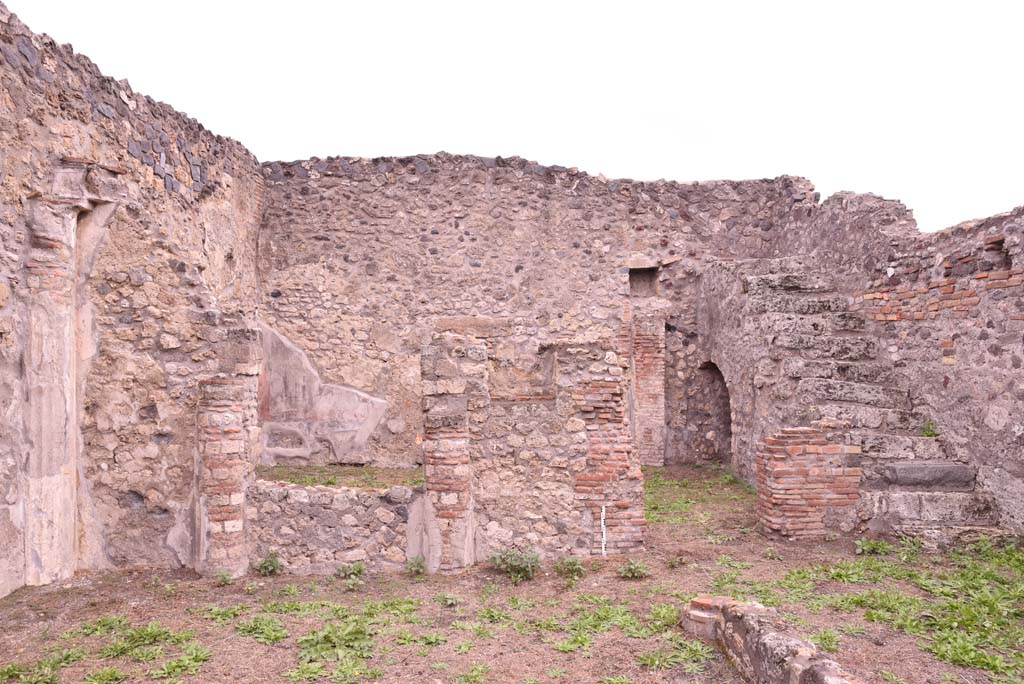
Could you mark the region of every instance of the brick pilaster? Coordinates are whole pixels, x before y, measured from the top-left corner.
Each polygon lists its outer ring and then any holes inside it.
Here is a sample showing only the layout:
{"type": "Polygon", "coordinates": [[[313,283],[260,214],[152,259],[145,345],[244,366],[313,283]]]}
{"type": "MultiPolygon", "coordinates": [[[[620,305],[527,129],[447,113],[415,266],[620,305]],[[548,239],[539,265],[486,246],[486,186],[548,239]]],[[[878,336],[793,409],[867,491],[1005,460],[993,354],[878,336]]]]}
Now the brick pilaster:
{"type": "Polygon", "coordinates": [[[576,348],[576,358],[572,359],[573,347],[558,356],[564,374],[587,378],[571,388],[572,398],[585,427],[588,448],[586,466],[575,478],[575,495],[578,503],[590,512],[594,532],[590,549],[592,554],[600,554],[602,550],[602,508],[604,521],[604,548],[606,553],[616,554],[643,548],[645,528],[642,475],[637,464],[633,462],[633,440],[628,421],[627,400],[628,377],[622,373],[622,359],[612,348],[591,350],[576,348]],[[599,352],[606,368],[605,372],[596,372],[601,364],[592,360],[593,352],[599,352]]]}
{"type": "Polygon", "coordinates": [[[841,443],[841,435],[810,427],[784,428],[763,440],[756,455],[756,465],[759,523],[765,533],[795,538],[823,537],[827,532],[851,525],[859,495],[861,472],[859,464],[860,446],[841,443]]]}
{"type": "Polygon", "coordinates": [[[196,570],[202,574],[209,575],[225,572],[237,577],[246,573],[247,557],[245,530],[245,502],[246,484],[252,467],[247,454],[247,418],[254,404],[254,388],[250,377],[231,377],[223,376],[203,381],[200,385],[200,394],[197,415],[197,452],[196,456],[197,494],[196,519],[197,545],[196,570]]]}

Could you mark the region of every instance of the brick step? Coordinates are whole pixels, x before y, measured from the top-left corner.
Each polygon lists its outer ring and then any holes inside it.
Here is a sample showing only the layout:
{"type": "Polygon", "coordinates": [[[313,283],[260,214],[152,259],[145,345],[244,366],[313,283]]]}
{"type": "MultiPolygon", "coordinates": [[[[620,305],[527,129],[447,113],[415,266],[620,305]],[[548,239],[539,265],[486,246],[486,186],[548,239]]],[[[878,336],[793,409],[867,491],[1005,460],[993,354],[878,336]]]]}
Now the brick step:
{"type": "Polygon", "coordinates": [[[791,313],[805,315],[819,314],[833,312],[846,312],[849,308],[849,301],[847,297],[839,295],[817,296],[786,294],[776,294],[772,296],[757,296],[749,298],[746,307],[751,314],[761,314],[770,312],[783,313],[791,313]]]}
{"type": "Polygon", "coordinates": [[[849,361],[870,360],[876,357],[879,351],[879,343],[875,338],[855,335],[849,336],[836,336],[826,337],[809,335],[791,334],[777,334],[772,341],[772,346],[779,349],[798,350],[804,359],[826,359],[838,361],[849,361]]]}
{"type": "Polygon", "coordinates": [[[813,273],[789,272],[760,275],[743,276],[742,281],[746,292],[753,294],[782,291],[787,292],[806,292],[810,293],[833,292],[834,288],[831,281],[813,273]]]}
{"type": "Polygon", "coordinates": [[[948,492],[973,492],[976,484],[977,468],[968,464],[943,461],[911,460],[907,461],[888,461],[862,465],[863,471],[862,487],[869,490],[948,492]]]}
{"type": "Polygon", "coordinates": [[[891,383],[894,375],[892,368],[889,364],[873,362],[843,362],[827,360],[809,360],[796,357],[785,359],[782,364],[782,370],[785,376],[792,378],[817,378],[832,379],[853,382],[882,383],[891,383]]]}
{"type": "Polygon", "coordinates": [[[804,409],[810,420],[822,418],[843,421],[852,429],[867,429],[900,436],[918,436],[926,418],[914,412],[895,409],[873,407],[860,404],[835,404],[826,402],[804,409]]]}
{"type": "Polygon", "coordinates": [[[845,402],[865,405],[877,408],[885,408],[906,410],[912,406],[906,392],[890,386],[821,378],[804,378],[799,381],[797,391],[801,396],[801,404],[816,404],[821,400],[829,402],[845,402]]]}
{"type": "Polygon", "coordinates": [[[872,432],[855,432],[850,433],[853,442],[860,445],[865,458],[880,461],[897,460],[901,461],[920,460],[934,462],[954,462],[955,458],[947,454],[945,446],[938,438],[913,435],[902,435],[872,432]]]}
{"type": "Polygon", "coordinates": [[[862,490],[859,506],[868,519],[875,521],[874,528],[883,521],[891,526],[914,525],[925,527],[945,525],[995,526],[997,521],[995,508],[989,496],[978,492],[938,491],[904,491],[884,490],[880,491],[862,490]]]}
{"type": "Polygon", "coordinates": [[[848,332],[858,332],[863,330],[865,326],[865,319],[856,314],[848,312],[832,312],[820,314],[806,315],[790,313],[780,313],[748,319],[759,332],[769,334],[784,334],[788,333],[804,335],[819,335],[848,332]]]}

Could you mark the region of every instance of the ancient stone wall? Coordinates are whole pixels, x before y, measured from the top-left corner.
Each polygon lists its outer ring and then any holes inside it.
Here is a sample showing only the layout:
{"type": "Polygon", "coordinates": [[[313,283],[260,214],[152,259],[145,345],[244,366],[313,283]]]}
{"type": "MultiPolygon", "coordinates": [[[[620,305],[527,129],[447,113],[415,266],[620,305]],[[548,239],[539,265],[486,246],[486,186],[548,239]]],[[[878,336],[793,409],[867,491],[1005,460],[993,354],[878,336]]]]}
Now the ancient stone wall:
{"type": "MultiPolygon", "coordinates": [[[[388,411],[369,442],[369,459],[377,463],[410,463],[422,430],[418,351],[452,317],[491,318],[509,327],[511,346],[540,345],[562,338],[595,341],[620,335],[629,290],[628,267],[636,257],[655,267],[683,258],[691,262],[712,243],[730,252],[759,250],[774,228],[813,204],[814,196],[805,180],[782,178],[771,181],[692,183],[610,181],[561,167],[544,167],[518,159],[489,159],[441,154],[401,159],[334,158],[264,165],[269,201],[259,245],[264,319],[307,353],[325,381],[347,385],[388,401],[388,411]]],[[[657,272],[660,299],[675,299],[676,279],[657,272]]]]}
{"type": "Polygon", "coordinates": [[[403,485],[384,490],[370,490],[328,486],[306,486],[258,479],[248,489],[248,561],[254,565],[273,552],[277,554],[287,572],[298,574],[332,574],[344,563],[362,562],[372,569],[398,569],[407,559],[410,512],[418,506],[423,493],[403,485]]]}
{"type": "Polygon", "coordinates": [[[396,159],[333,158],[261,165],[240,145],[102,75],[88,59],[31,32],[0,4],[0,592],[66,577],[75,569],[117,566],[189,567],[240,574],[249,558],[266,553],[292,513],[304,520],[291,566],[313,568],[364,552],[369,561],[395,564],[402,554],[423,555],[429,569],[459,569],[504,546],[534,546],[546,554],[624,552],[643,545],[642,465],[721,460],[748,482],[761,484],[763,527],[778,534],[819,534],[850,529],[945,538],[998,526],[1024,531],[1024,266],[1024,210],[921,235],[904,205],[873,196],[841,193],[821,202],[810,183],[800,178],[688,184],[615,180],[526,161],[440,154],[396,159]],[[257,462],[426,465],[426,490],[409,502],[367,500],[352,510],[320,493],[312,504],[251,479],[257,462]],[[345,548],[330,548],[337,519],[359,531],[345,548]],[[788,444],[789,435],[820,429],[827,443],[788,444]]]}
{"type": "Polygon", "coordinates": [[[262,183],[254,158],[237,143],[211,134],[193,120],[102,75],[89,60],[30,31],[0,5],[0,363],[0,592],[4,593],[26,581],[26,502],[36,475],[25,466],[40,446],[32,431],[46,428],[38,387],[21,362],[42,340],[34,337],[31,312],[38,300],[32,282],[33,227],[30,222],[32,194],[51,197],[62,168],[95,162],[114,171],[111,188],[118,206],[102,229],[82,220],[95,212],[93,201],[83,205],[64,245],[74,266],[69,367],[58,380],[68,389],[81,424],[68,434],[82,446],[65,466],[77,482],[74,547],[61,564],[82,567],[129,565],[170,567],[193,563],[194,452],[196,440],[196,389],[199,378],[249,362],[251,355],[231,339],[244,336],[255,309],[255,230],[261,211],[262,183]]]}

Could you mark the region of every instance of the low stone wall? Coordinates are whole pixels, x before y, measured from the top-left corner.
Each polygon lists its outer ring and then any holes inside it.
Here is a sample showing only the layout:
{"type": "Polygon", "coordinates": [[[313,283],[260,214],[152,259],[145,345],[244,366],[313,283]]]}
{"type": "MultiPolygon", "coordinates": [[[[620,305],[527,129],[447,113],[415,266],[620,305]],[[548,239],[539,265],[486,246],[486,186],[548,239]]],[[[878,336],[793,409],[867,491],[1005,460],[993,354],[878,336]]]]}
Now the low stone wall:
{"type": "Polygon", "coordinates": [[[703,640],[717,645],[733,663],[743,678],[755,684],[863,684],[863,680],[843,670],[836,662],[821,655],[814,645],[792,634],[779,620],[775,610],[753,603],[744,603],[722,596],[698,596],[689,602],[684,609],[681,624],[684,630],[703,640]]]}
{"type": "Polygon", "coordinates": [[[394,486],[389,489],[372,490],[327,486],[305,486],[276,481],[256,480],[248,489],[249,557],[251,563],[259,562],[271,552],[277,553],[286,571],[295,574],[331,574],[342,564],[361,561],[371,568],[397,568],[407,560],[408,531],[412,509],[421,504],[422,490],[403,486],[394,486]]]}

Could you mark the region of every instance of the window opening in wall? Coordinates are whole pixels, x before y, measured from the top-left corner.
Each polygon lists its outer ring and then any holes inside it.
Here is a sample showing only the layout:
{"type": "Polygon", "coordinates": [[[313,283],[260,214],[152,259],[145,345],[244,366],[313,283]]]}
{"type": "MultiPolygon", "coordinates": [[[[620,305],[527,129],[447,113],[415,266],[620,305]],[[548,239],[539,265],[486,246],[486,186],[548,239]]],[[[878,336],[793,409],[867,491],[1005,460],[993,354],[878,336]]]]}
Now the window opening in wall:
{"type": "Polygon", "coordinates": [[[650,268],[633,268],[629,269],[629,275],[630,297],[649,297],[657,295],[659,267],[652,267],[650,268]]]}

